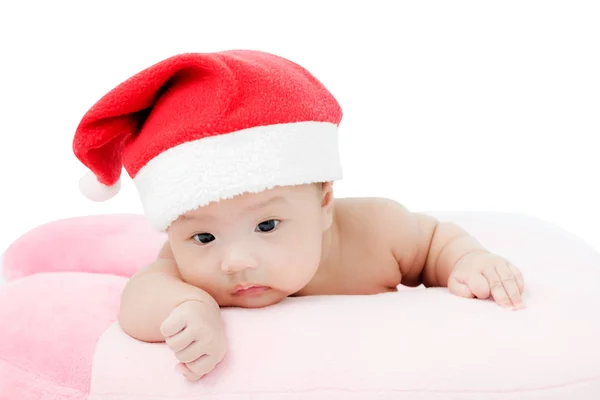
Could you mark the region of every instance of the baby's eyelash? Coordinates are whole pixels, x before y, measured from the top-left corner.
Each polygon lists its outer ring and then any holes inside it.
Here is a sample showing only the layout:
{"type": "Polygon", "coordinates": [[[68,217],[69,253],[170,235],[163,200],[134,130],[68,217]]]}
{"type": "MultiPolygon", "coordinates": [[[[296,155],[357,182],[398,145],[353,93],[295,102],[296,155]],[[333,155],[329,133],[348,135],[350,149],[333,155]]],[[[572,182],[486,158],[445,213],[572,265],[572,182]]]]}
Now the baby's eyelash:
{"type": "MultiPolygon", "coordinates": [[[[262,233],[267,233],[275,231],[282,222],[282,220],[275,218],[270,218],[262,221],[255,226],[255,231],[262,233]]],[[[202,232],[191,235],[190,240],[202,244],[206,244],[210,243],[215,240],[216,240],[215,236],[208,232],[202,232]]]]}
{"type": "Polygon", "coordinates": [[[281,220],[273,218],[262,221],[256,226],[257,230],[261,225],[268,225],[265,227],[269,230],[259,230],[259,232],[264,233],[272,232],[273,231],[281,224],[281,220]],[[271,223],[275,223],[273,227],[271,227],[271,223]]]}
{"type": "Polygon", "coordinates": [[[191,240],[193,240],[202,244],[207,244],[215,240],[216,238],[212,234],[205,232],[201,233],[199,233],[192,235],[191,240]],[[196,237],[202,237],[203,239],[196,240],[196,237]]]}

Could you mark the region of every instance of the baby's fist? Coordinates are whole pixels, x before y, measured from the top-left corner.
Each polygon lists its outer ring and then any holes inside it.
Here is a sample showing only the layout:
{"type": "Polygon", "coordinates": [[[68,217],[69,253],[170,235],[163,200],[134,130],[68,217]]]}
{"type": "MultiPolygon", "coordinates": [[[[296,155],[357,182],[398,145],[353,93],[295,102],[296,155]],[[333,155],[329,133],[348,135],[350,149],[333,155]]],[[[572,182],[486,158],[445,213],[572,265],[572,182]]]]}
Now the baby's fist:
{"type": "Polygon", "coordinates": [[[448,288],[450,292],[458,296],[483,299],[493,298],[498,305],[513,309],[520,309],[525,307],[522,298],[524,290],[524,280],[520,270],[504,258],[494,254],[484,252],[468,254],[458,261],[448,279],[448,288]]]}
{"type": "Polygon", "coordinates": [[[226,340],[222,318],[218,310],[211,306],[195,300],[185,302],[174,309],[161,325],[161,333],[165,338],[166,343],[181,363],[176,368],[190,381],[196,381],[213,370],[224,357],[226,350],[226,340]]]}

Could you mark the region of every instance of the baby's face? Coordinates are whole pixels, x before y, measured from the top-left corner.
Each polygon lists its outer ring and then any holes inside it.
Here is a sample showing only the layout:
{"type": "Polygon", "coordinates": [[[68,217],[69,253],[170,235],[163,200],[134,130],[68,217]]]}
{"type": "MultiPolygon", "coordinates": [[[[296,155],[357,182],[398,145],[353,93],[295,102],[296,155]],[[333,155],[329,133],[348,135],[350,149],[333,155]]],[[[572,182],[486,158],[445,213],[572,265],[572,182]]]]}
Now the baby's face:
{"type": "Polygon", "coordinates": [[[279,187],[256,194],[245,194],[200,208],[185,214],[171,225],[168,234],[172,250],[182,276],[185,281],[206,291],[223,306],[262,307],[276,303],[306,286],[315,274],[321,262],[323,233],[330,227],[332,216],[332,199],[331,186],[327,184],[322,188],[318,185],[308,185],[279,187]]]}

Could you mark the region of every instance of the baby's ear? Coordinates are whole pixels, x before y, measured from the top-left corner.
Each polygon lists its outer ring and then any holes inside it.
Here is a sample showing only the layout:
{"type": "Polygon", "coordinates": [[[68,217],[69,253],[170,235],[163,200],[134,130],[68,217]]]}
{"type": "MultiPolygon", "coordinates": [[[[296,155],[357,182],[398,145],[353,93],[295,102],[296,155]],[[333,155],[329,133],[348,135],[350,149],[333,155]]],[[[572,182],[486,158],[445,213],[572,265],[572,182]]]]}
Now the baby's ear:
{"type": "Polygon", "coordinates": [[[332,224],[333,218],[334,199],[333,190],[333,182],[323,182],[321,185],[321,208],[323,215],[323,229],[324,231],[330,228],[332,224]]]}

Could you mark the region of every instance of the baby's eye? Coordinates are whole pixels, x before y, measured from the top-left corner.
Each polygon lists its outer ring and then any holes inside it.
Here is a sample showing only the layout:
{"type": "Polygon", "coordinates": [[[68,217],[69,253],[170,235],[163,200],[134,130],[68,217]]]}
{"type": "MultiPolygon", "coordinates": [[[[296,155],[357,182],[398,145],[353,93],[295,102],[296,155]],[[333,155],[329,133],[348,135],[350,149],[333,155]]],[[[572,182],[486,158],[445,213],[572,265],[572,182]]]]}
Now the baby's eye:
{"type": "Polygon", "coordinates": [[[212,234],[208,233],[200,233],[202,234],[197,234],[192,237],[195,240],[203,244],[206,244],[214,240],[215,240],[215,238],[212,234]]]}
{"type": "Polygon", "coordinates": [[[261,224],[258,224],[256,229],[261,232],[268,232],[273,230],[280,222],[281,221],[277,220],[272,219],[259,223],[261,224]]]}

